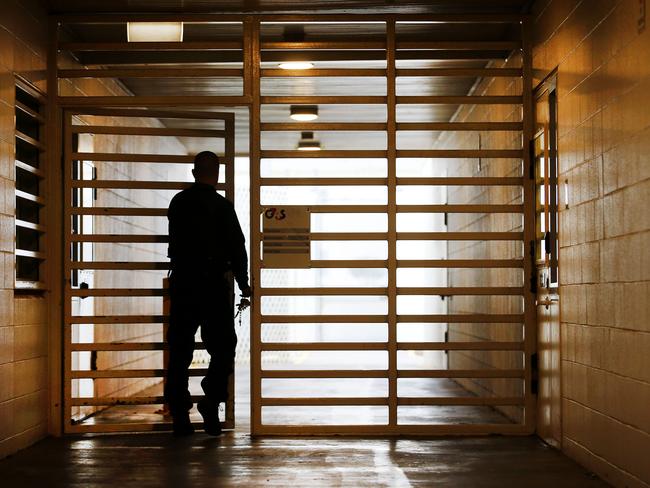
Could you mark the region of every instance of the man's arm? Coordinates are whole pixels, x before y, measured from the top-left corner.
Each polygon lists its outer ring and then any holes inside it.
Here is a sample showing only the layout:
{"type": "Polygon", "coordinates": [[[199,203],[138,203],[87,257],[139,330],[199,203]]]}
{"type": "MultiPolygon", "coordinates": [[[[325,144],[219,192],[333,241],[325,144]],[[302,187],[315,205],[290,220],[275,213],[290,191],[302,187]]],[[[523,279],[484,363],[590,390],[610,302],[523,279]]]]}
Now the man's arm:
{"type": "Polygon", "coordinates": [[[245,246],[245,238],[236,214],[234,208],[235,207],[231,207],[230,238],[230,260],[233,273],[239,287],[243,296],[250,296],[250,292],[248,272],[248,259],[245,246]]]}

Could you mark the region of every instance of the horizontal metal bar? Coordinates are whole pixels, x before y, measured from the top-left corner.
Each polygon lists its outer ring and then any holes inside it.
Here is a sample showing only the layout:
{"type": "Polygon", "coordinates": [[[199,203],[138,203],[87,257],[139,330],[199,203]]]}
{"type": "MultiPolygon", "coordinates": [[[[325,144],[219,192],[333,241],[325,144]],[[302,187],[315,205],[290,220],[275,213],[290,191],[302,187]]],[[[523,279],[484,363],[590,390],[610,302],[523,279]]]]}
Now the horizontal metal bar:
{"type": "Polygon", "coordinates": [[[303,342],[299,343],[295,342],[261,342],[261,351],[354,351],[369,350],[382,351],[387,350],[388,346],[386,342],[310,342],[312,343],[303,342]]]}
{"type": "Polygon", "coordinates": [[[443,370],[398,370],[397,375],[398,378],[524,378],[525,371],[514,369],[491,369],[463,370],[445,369],[443,370]]]}
{"type": "Polygon", "coordinates": [[[521,48],[521,41],[429,41],[419,40],[417,41],[397,41],[396,46],[397,49],[432,50],[511,50],[521,48]]]}
{"type": "Polygon", "coordinates": [[[518,204],[514,205],[500,204],[473,204],[467,205],[447,204],[441,205],[397,205],[397,212],[400,213],[523,213],[523,205],[518,204]]]}
{"type": "Polygon", "coordinates": [[[387,184],[387,178],[331,178],[327,177],[303,178],[283,178],[260,178],[260,186],[305,186],[309,185],[316,186],[320,185],[335,186],[354,186],[373,185],[375,186],[387,184]]]}
{"type": "MultiPolygon", "coordinates": [[[[72,188],[93,188],[124,189],[147,190],[181,190],[189,187],[194,184],[191,182],[165,181],[149,181],[127,180],[75,180],[70,182],[72,188]]],[[[227,186],[225,183],[216,185],[217,190],[226,190],[227,186]]]]}
{"type": "Polygon", "coordinates": [[[338,232],[340,233],[331,232],[327,233],[323,232],[310,233],[310,239],[313,241],[353,241],[376,240],[386,240],[388,235],[387,233],[383,232],[355,233],[349,232],[338,232]]]}
{"type": "Polygon", "coordinates": [[[72,133],[91,134],[127,135],[150,136],[190,137],[222,138],[226,137],[226,130],[202,129],[168,128],[166,127],[137,127],[115,126],[72,125],[72,133]]]}
{"type": "Polygon", "coordinates": [[[422,68],[420,69],[396,69],[396,76],[401,77],[438,76],[445,76],[454,77],[458,76],[481,77],[522,77],[522,68],[422,68]]]}
{"type": "Polygon", "coordinates": [[[519,405],[524,405],[524,397],[443,397],[431,398],[409,397],[398,397],[397,402],[399,406],[496,406],[519,405]]]}
{"type": "MultiPolygon", "coordinates": [[[[190,110],[138,109],[129,107],[127,108],[112,108],[93,106],[79,108],[68,108],[71,113],[86,115],[93,115],[115,117],[136,117],[166,119],[186,119],[209,120],[227,121],[234,120],[234,113],[230,112],[216,112],[208,110],[202,110],[198,111],[190,110]]],[[[135,97],[126,97],[133,100],[135,97]]],[[[63,97],[67,100],[70,97],[63,97]]],[[[114,97],[105,97],[109,99],[114,97]]]]}
{"type": "Polygon", "coordinates": [[[397,342],[397,350],[485,350],[512,351],[524,350],[524,342],[509,342],[487,341],[480,341],[476,342],[397,342]]]}
{"type": "Polygon", "coordinates": [[[382,296],[387,294],[387,288],[383,287],[338,287],[326,288],[320,287],[316,288],[304,287],[299,288],[260,288],[259,293],[260,296],[382,296]]]}
{"type": "MultiPolygon", "coordinates": [[[[163,342],[122,342],[100,343],[94,342],[96,343],[74,343],[70,345],[72,351],[164,351],[168,349],[167,344],[163,342]]],[[[199,341],[195,343],[195,350],[205,350],[205,344],[199,341]]]]}
{"type": "Polygon", "coordinates": [[[112,107],[155,106],[169,107],[170,106],[198,106],[204,108],[210,106],[218,107],[248,105],[251,101],[250,97],[246,96],[181,96],[169,95],[166,96],[57,96],[57,102],[62,107],[93,107],[97,106],[112,107]]]}
{"type": "MultiPolygon", "coordinates": [[[[387,315],[261,315],[261,323],[387,323],[387,315]]],[[[360,343],[361,349],[363,345],[369,343],[360,343]]]]}
{"type": "Polygon", "coordinates": [[[148,235],[126,234],[115,235],[113,234],[76,234],[70,236],[70,242],[84,242],[107,243],[117,242],[122,243],[166,243],[170,241],[168,235],[148,235]]]}
{"type": "Polygon", "coordinates": [[[444,96],[429,95],[425,96],[396,96],[396,104],[473,104],[521,104],[523,99],[522,96],[490,95],[473,95],[451,96],[444,96]]]}
{"type": "Polygon", "coordinates": [[[74,261],[70,263],[70,269],[83,269],[106,270],[167,270],[171,267],[169,262],[129,262],[107,261],[74,261]]]}
{"type": "Polygon", "coordinates": [[[242,50],[242,45],[241,41],[185,41],[181,42],[63,42],[59,44],[59,50],[75,52],[108,51],[123,51],[127,52],[136,51],[179,51],[232,50],[242,50]]]}
{"type": "Polygon", "coordinates": [[[116,315],[106,316],[96,315],[94,316],[71,316],[66,318],[65,323],[70,324],[148,324],[167,323],[170,318],[166,315],[116,315]]]}
{"type": "Polygon", "coordinates": [[[387,151],[383,150],[330,150],[312,151],[290,150],[264,150],[260,152],[261,159],[284,158],[306,159],[321,158],[387,158],[387,151]]]}
{"type": "Polygon", "coordinates": [[[385,96],[263,96],[260,100],[262,104],[314,104],[318,105],[331,104],[341,104],[345,105],[354,104],[385,104],[387,99],[385,96]]]}
{"type": "Polygon", "coordinates": [[[397,266],[403,268],[512,268],[514,269],[523,268],[524,264],[522,259],[470,259],[466,260],[452,259],[443,259],[439,260],[397,260],[397,266]]]}
{"type": "MultiPolygon", "coordinates": [[[[363,350],[388,351],[388,343],[384,342],[262,342],[261,347],[261,351],[359,351],[363,350]]],[[[397,342],[397,350],[499,350],[516,351],[523,350],[524,342],[519,342],[477,341],[479,342],[397,342]]]]}
{"type": "Polygon", "coordinates": [[[493,296],[501,295],[506,296],[515,296],[524,294],[524,289],[521,287],[398,287],[397,290],[398,295],[430,295],[453,296],[478,296],[482,295],[493,296]]]}
{"type": "Polygon", "coordinates": [[[523,323],[524,318],[523,314],[416,314],[397,315],[398,322],[407,323],[523,323]]]}
{"type": "MultiPolygon", "coordinates": [[[[116,369],[112,370],[74,370],[70,372],[70,379],[92,378],[96,379],[117,378],[163,378],[167,374],[165,369],[116,369]]],[[[190,377],[201,377],[207,374],[207,368],[190,368],[188,371],[190,377]]]]}
{"type": "Polygon", "coordinates": [[[366,69],[360,68],[348,69],[344,68],[338,69],[318,69],[298,70],[274,69],[261,69],[261,77],[286,77],[290,78],[301,77],[382,77],[386,76],[386,69],[366,69]]]}
{"type": "MultiPolygon", "coordinates": [[[[522,287],[398,287],[396,292],[400,295],[439,295],[444,296],[499,295],[514,296],[521,295],[525,292],[522,287]]],[[[261,296],[376,296],[383,296],[387,294],[387,288],[378,287],[368,288],[359,287],[351,288],[334,287],[330,288],[308,288],[263,288],[259,291],[261,296]]]]}
{"type": "Polygon", "coordinates": [[[265,41],[260,43],[260,48],[263,50],[349,50],[382,50],[386,49],[386,41],[380,41],[303,41],[297,42],[275,41],[265,41]]]}
{"type": "Polygon", "coordinates": [[[143,163],[147,162],[160,163],[194,163],[194,156],[190,155],[174,155],[152,154],[137,154],[115,153],[100,153],[78,152],[71,154],[70,158],[74,161],[82,160],[85,161],[98,161],[121,162],[139,162],[143,163]]]}
{"type": "Polygon", "coordinates": [[[452,241],[481,240],[499,241],[503,240],[512,241],[523,240],[523,232],[398,232],[396,235],[398,240],[431,240],[452,241]]]}
{"type": "MultiPolygon", "coordinates": [[[[72,398],[69,403],[72,406],[109,406],[132,405],[160,405],[165,403],[165,400],[163,396],[134,396],[130,397],[109,397],[87,398],[82,397],[76,398],[72,398]]],[[[193,403],[197,402],[203,398],[202,396],[193,395],[190,398],[193,403]]]]}
{"type": "Polygon", "coordinates": [[[260,377],[268,379],[279,379],[328,378],[388,378],[388,370],[260,370],[260,377]]]}
{"type": "MultiPolygon", "coordinates": [[[[162,342],[123,342],[101,343],[94,342],[96,343],[76,343],[70,344],[70,350],[73,351],[162,351],[167,349],[166,343],[162,342]]],[[[198,349],[203,349],[202,344],[197,346],[198,349]]]]}
{"type": "Polygon", "coordinates": [[[386,131],[387,123],[362,122],[358,123],[328,123],[324,122],[314,123],[304,123],[262,123],[260,126],[262,131],[386,131]]]}
{"type": "Polygon", "coordinates": [[[312,397],[298,398],[283,398],[263,397],[259,400],[261,406],[335,406],[376,405],[388,405],[388,398],[384,397],[350,397],[346,398],[336,397],[324,397],[316,398],[312,397]]]}
{"type": "Polygon", "coordinates": [[[386,260],[312,260],[310,264],[311,268],[323,269],[328,268],[361,268],[365,269],[384,268],[388,265],[386,260]]]}
{"type": "Polygon", "coordinates": [[[396,179],[397,185],[421,185],[444,186],[519,186],[523,184],[523,178],[519,177],[399,177],[396,179]]]}
{"type": "Polygon", "coordinates": [[[401,122],[396,124],[396,130],[401,131],[518,131],[522,130],[523,126],[522,122],[401,122]]]}
{"type": "Polygon", "coordinates": [[[115,207],[73,207],[69,209],[71,214],[76,215],[97,215],[120,216],[134,216],[167,217],[167,209],[163,208],[126,207],[121,208],[115,207]]]}
{"type": "Polygon", "coordinates": [[[356,22],[384,22],[394,20],[398,22],[411,22],[426,23],[430,22],[475,23],[518,23],[526,18],[526,14],[514,13],[473,13],[451,14],[446,13],[428,14],[417,13],[413,14],[398,13],[382,14],[363,14],[363,20],[351,19],[349,13],[326,13],[296,14],[274,13],[255,15],[235,13],[231,14],[217,13],[184,13],[176,12],[172,14],[166,13],[86,13],[70,12],[51,16],[53,19],[64,23],[112,23],[156,21],[181,22],[215,23],[236,21],[241,22],[251,17],[264,23],[269,22],[341,22],[345,23],[356,22]]]}
{"type": "Polygon", "coordinates": [[[397,150],[397,157],[400,158],[485,158],[513,158],[518,159],[523,157],[523,151],[519,149],[432,149],[430,150],[397,150]]]}
{"type": "Polygon", "coordinates": [[[239,69],[207,68],[167,68],[147,66],[143,68],[113,68],[91,69],[58,69],[58,77],[62,79],[77,78],[184,78],[202,78],[225,77],[242,77],[243,71],[239,69]]]}
{"type": "Polygon", "coordinates": [[[86,289],[74,288],[69,290],[70,296],[77,297],[156,297],[169,295],[168,290],[160,288],[98,288],[86,289]]]}

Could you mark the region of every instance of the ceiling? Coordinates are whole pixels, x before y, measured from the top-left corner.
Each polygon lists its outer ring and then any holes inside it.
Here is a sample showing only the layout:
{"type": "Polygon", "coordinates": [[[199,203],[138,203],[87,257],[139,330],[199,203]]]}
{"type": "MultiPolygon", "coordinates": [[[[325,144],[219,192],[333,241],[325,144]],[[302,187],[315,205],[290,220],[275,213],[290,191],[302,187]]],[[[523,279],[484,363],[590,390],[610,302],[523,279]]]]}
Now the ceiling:
{"type": "Polygon", "coordinates": [[[522,12],[530,2],[526,0],[351,0],[310,0],[306,1],[286,0],[110,0],[43,0],[51,13],[94,12],[204,12],[291,13],[400,13],[404,14],[423,13],[462,13],[475,12],[486,13],[515,13],[522,12]]]}
{"type": "MultiPolygon", "coordinates": [[[[528,2],[521,0],[444,0],[412,1],[378,0],[318,0],[299,2],[288,0],[227,0],[218,2],[205,0],[50,0],[46,2],[51,12],[216,12],[240,12],[284,13],[288,12],[405,13],[520,13],[528,2]]],[[[196,67],[243,68],[242,50],[125,51],[91,50],[71,53],[81,64],[90,67],[196,67]]],[[[262,96],[307,96],[386,95],[385,77],[299,77],[261,79],[262,96]]],[[[517,39],[516,24],[492,23],[398,23],[396,33],[396,41],[500,41],[517,39]]],[[[241,78],[223,77],[219,78],[121,78],[123,85],[135,95],[242,96],[243,85],[241,78]]],[[[386,68],[385,50],[262,50],[262,68],[276,68],[279,61],[298,56],[309,59],[318,68],[386,68]]],[[[491,60],[507,58],[509,51],[434,50],[397,50],[396,68],[459,67],[468,68],[485,67],[491,60]]],[[[380,23],[362,23],[358,17],[349,22],[332,24],[307,23],[303,25],[305,41],[384,41],[386,27],[380,23]]],[[[472,77],[399,77],[397,81],[397,95],[466,95],[477,80],[472,77]]],[[[65,41],[107,43],[126,42],[126,23],[102,22],[92,24],[66,23],[62,37],[65,41]]],[[[319,106],[319,122],[386,122],[386,108],[382,105],[354,105],[335,104],[319,106]]],[[[322,132],[314,133],[325,149],[386,149],[385,132],[322,132]]],[[[242,38],[242,24],[222,24],[194,22],[185,24],[184,41],[233,41],[242,38]]],[[[446,122],[457,112],[458,105],[397,105],[397,122],[446,122]]],[[[300,137],[300,130],[262,133],[262,149],[294,149],[300,137]]],[[[397,142],[399,149],[430,149],[437,135],[431,132],[399,132],[397,142]]],[[[236,113],[236,150],[239,155],[248,153],[248,109],[228,108],[236,113]]],[[[289,105],[262,105],[262,122],[289,122],[289,105]]],[[[286,41],[284,24],[261,24],[261,42],[286,41]]],[[[183,139],[190,153],[207,149],[205,139],[183,139]]],[[[188,127],[188,122],[166,120],[165,125],[188,127]]]]}

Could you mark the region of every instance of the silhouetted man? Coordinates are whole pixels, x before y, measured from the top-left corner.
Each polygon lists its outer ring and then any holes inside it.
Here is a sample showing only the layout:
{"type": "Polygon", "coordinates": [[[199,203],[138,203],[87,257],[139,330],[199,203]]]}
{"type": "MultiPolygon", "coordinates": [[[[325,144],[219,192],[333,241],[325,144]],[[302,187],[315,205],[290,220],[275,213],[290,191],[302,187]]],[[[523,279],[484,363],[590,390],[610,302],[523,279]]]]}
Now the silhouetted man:
{"type": "Polygon", "coordinates": [[[173,418],[173,426],[175,435],[189,435],[194,431],[189,418],[192,403],[188,387],[188,369],[192,361],[196,331],[201,325],[201,338],[211,358],[207,374],[201,383],[205,396],[196,405],[203,418],[206,433],[217,436],[222,432],[218,417],[218,406],[228,398],[228,377],[232,374],[237,340],[234,328],[233,292],[226,274],[232,272],[244,298],[251,295],[248,279],[245,240],[232,203],[216,192],[219,173],[219,160],[215,153],[204,151],[195,156],[193,172],[195,184],[174,196],[168,209],[169,229],[169,256],[171,261],[170,292],[171,307],[168,337],[169,359],[165,389],[165,398],[173,418]]]}

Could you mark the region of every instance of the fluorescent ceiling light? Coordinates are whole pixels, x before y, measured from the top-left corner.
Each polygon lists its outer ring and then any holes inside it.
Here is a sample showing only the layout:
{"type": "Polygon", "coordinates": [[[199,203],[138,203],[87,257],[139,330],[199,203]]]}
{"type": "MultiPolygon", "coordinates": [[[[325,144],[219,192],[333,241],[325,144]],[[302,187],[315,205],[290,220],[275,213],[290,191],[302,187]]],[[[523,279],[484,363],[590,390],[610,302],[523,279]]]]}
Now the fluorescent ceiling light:
{"type": "Polygon", "coordinates": [[[312,121],[318,118],[318,106],[314,105],[292,105],[290,108],[290,118],[297,121],[312,121]]]}
{"type": "Polygon", "coordinates": [[[183,22],[127,22],[127,38],[128,42],[182,42],[183,38],[183,22]]]}
{"type": "Polygon", "coordinates": [[[291,70],[305,70],[313,68],[315,66],[311,62],[295,61],[289,62],[283,62],[278,65],[280,69],[291,70]]]}

